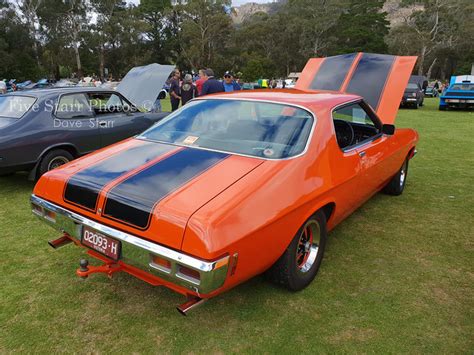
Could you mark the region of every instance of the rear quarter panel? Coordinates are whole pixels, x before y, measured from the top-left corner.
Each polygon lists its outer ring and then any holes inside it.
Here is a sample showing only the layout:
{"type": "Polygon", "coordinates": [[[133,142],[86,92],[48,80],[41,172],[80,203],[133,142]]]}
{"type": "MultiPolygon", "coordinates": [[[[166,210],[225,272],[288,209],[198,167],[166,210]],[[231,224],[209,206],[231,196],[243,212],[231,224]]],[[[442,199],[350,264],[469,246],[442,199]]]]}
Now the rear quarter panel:
{"type": "MultiPolygon", "coordinates": [[[[328,222],[328,230],[332,228],[366,200],[353,201],[350,197],[354,186],[353,182],[356,172],[345,169],[338,158],[341,153],[334,135],[329,111],[318,112],[318,121],[309,149],[303,157],[282,161],[267,161],[199,209],[189,220],[185,232],[182,248],[184,252],[211,260],[226,254],[232,255],[238,252],[238,263],[235,274],[227,279],[221,292],[267,270],[283,253],[304,222],[315,212],[327,204],[335,203],[336,207],[328,222]]],[[[391,139],[391,147],[396,163],[385,173],[387,177],[393,176],[399,168],[411,149],[415,146],[418,136],[413,129],[399,129],[391,139]]]]}
{"type": "Polygon", "coordinates": [[[327,143],[332,137],[327,120],[319,118],[323,115],[329,115],[329,110],[317,113],[318,118],[311,142],[306,153],[302,156],[287,160],[273,161],[266,161],[256,169],[228,188],[194,213],[188,222],[185,232],[182,248],[184,252],[211,260],[226,254],[238,253],[238,265],[235,275],[227,279],[224,290],[265,271],[280,257],[304,221],[322,206],[330,202],[330,197],[325,194],[332,186],[330,154],[327,143]]]}

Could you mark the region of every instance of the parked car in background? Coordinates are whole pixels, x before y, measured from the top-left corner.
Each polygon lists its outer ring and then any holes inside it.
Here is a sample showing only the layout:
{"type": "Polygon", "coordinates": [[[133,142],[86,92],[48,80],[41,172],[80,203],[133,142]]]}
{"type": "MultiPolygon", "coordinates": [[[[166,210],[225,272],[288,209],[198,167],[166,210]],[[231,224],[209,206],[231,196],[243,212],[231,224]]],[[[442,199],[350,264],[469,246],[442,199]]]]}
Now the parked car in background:
{"type": "Polygon", "coordinates": [[[167,113],[148,112],[152,107],[171,68],[157,64],[132,69],[115,91],[105,89],[81,87],[44,89],[13,93],[0,96],[0,174],[6,174],[18,171],[29,171],[32,179],[40,176],[46,172],[88,153],[140,133],[167,115],[167,113]],[[143,90],[137,90],[140,86],[143,90]]]}
{"type": "Polygon", "coordinates": [[[435,88],[431,86],[430,86],[426,88],[424,94],[427,97],[438,97],[439,95],[438,90],[435,88]]]}
{"type": "Polygon", "coordinates": [[[24,85],[22,87],[18,86],[18,90],[25,91],[35,89],[39,89],[50,88],[54,86],[55,82],[54,80],[46,79],[41,79],[37,82],[36,83],[32,82],[28,83],[30,84],[24,85]]]}
{"type": "Polygon", "coordinates": [[[396,129],[393,125],[403,90],[417,58],[360,53],[333,57],[311,59],[298,81],[299,89],[242,91],[199,97],[140,135],[47,173],[38,181],[31,199],[33,213],[42,221],[65,234],[50,242],[55,249],[71,242],[87,249],[89,255],[104,262],[102,266],[92,266],[84,259],[76,273],[83,278],[98,271],[110,275],[118,271],[124,271],[153,285],[162,285],[189,297],[177,310],[184,314],[198,304],[264,272],[275,282],[293,291],[301,290],[310,284],[315,277],[322,261],[328,232],[380,189],[391,195],[400,195],[405,187],[409,161],[414,156],[418,135],[413,129],[396,129]],[[311,90],[314,84],[320,91],[311,90]]]}
{"type": "Polygon", "coordinates": [[[77,86],[77,82],[72,80],[66,79],[59,79],[54,85],[53,83],[53,87],[60,88],[69,87],[73,87],[77,86]]]}
{"type": "Polygon", "coordinates": [[[439,110],[445,110],[449,108],[468,109],[474,108],[474,75],[465,75],[463,76],[452,76],[450,86],[442,93],[440,97],[439,110]]]}
{"type": "Polygon", "coordinates": [[[423,90],[422,89],[419,84],[415,83],[408,83],[403,94],[403,96],[401,102],[401,106],[406,107],[411,107],[417,109],[421,106],[423,106],[424,96],[423,90]]]}
{"type": "Polygon", "coordinates": [[[99,86],[99,87],[104,89],[115,90],[118,86],[120,82],[116,81],[106,81],[99,86]]]}
{"type": "Polygon", "coordinates": [[[429,83],[427,77],[422,75],[411,75],[409,81],[411,83],[415,83],[419,85],[423,91],[428,87],[429,83]]]}

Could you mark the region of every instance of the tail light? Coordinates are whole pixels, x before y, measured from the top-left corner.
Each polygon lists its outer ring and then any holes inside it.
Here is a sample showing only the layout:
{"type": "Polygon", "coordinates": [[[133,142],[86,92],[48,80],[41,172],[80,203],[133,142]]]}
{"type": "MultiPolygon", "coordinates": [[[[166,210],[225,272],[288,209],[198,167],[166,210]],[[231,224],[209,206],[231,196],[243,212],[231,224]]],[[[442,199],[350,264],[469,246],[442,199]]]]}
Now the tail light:
{"type": "Polygon", "coordinates": [[[178,266],[178,271],[177,276],[178,276],[187,280],[194,283],[199,284],[200,282],[200,273],[197,271],[181,265],[178,266]]]}
{"type": "Polygon", "coordinates": [[[47,219],[52,222],[56,222],[56,213],[48,210],[46,210],[44,216],[47,219]]]}
{"type": "Polygon", "coordinates": [[[165,272],[168,272],[168,274],[171,270],[171,262],[167,260],[154,255],[152,255],[152,261],[151,266],[165,272]]]}

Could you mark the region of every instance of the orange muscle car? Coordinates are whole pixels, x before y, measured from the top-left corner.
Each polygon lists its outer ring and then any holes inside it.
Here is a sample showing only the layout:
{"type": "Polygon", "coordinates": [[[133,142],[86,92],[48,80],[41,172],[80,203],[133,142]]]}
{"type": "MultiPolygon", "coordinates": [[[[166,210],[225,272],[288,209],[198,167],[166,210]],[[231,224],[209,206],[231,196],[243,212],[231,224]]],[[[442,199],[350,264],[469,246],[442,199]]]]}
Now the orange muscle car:
{"type": "Polygon", "coordinates": [[[83,278],[98,271],[109,275],[122,270],[153,285],[163,285],[188,297],[187,302],[177,308],[183,313],[199,304],[265,271],[272,280],[292,290],[304,289],[314,278],[322,261],[328,232],[380,189],[392,195],[402,194],[405,185],[409,160],[414,156],[418,135],[412,129],[395,129],[393,125],[397,110],[416,58],[360,53],[309,60],[294,90],[261,90],[212,95],[195,99],[140,135],[81,158],[45,174],[36,185],[31,200],[33,213],[63,234],[49,244],[56,248],[71,242],[86,249],[89,255],[104,262],[99,266],[90,266],[87,260],[81,260],[77,274],[83,278]]]}

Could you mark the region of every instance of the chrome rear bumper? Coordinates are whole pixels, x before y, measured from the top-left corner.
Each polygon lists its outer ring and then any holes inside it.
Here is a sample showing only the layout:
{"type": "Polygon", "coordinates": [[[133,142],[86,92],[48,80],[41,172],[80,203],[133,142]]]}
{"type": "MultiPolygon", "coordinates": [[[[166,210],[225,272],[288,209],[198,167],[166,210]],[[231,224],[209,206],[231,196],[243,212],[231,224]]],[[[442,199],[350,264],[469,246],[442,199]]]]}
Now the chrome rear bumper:
{"type": "Polygon", "coordinates": [[[56,205],[32,194],[31,199],[32,211],[38,218],[62,233],[66,233],[80,243],[83,227],[86,226],[115,239],[120,241],[122,246],[120,260],[127,264],[134,266],[151,274],[197,293],[205,295],[219,288],[224,284],[229,266],[230,257],[226,256],[216,261],[205,261],[176,251],[99,223],[56,205]],[[190,276],[182,272],[183,267],[199,273],[199,278],[190,276]],[[153,260],[155,256],[168,261],[167,266],[156,264],[153,260]]]}

